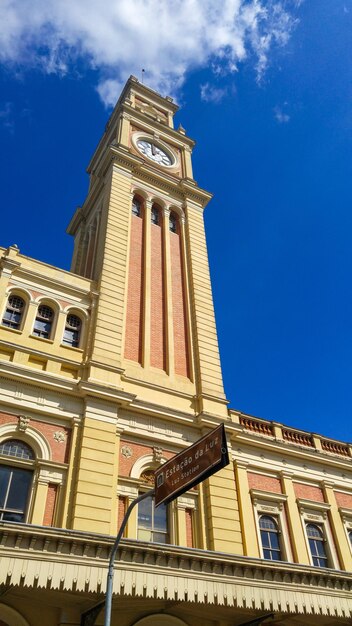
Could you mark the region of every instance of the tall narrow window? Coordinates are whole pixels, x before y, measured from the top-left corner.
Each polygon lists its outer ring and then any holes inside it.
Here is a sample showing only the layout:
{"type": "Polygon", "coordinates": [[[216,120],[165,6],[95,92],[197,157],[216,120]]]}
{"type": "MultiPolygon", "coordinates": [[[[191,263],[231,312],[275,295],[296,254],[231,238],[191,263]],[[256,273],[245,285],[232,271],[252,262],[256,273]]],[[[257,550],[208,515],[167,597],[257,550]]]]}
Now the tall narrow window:
{"type": "Polygon", "coordinates": [[[328,559],[325,547],[325,540],[323,532],[320,526],[313,524],[307,524],[306,528],[313,565],[319,567],[328,567],[328,559]]]}
{"type": "MultiPolygon", "coordinates": [[[[33,475],[33,471],[19,467],[4,465],[0,465],[0,520],[8,521],[23,522],[25,521],[33,475]]],[[[0,445],[0,456],[12,457],[17,460],[34,460],[35,456],[33,450],[23,442],[18,440],[8,440],[0,445]]]]}
{"type": "Polygon", "coordinates": [[[168,520],[168,513],[167,506],[162,504],[156,508],[154,502],[154,498],[149,497],[138,504],[138,539],[144,541],[162,543],[169,543],[168,520]]]}
{"type": "Polygon", "coordinates": [[[169,228],[171,232],[176,233],[177,231],[177,219],[175,214],[173,213],[171,213],[169,219],[169,228]]]}
{"type": "Polygon", "coordinates": [[[33,335],[43,338],[48,339],[51,337],[52,329],[52,325],[54,317],[54,313],[52,309],[45,305],[40,305],[38,309],[37,315],[34,324],[33,335]]]}
{"type": "Polygon", "coordinates": [[[79,346],[81,327],[81,321],[79,317],[72,314],[68,314],[66,318],[65,328],[62,342],[66,345],[73,347],[77,347],[79,346]]]}
{"type": "Polygon", "coordinates": [[[157,206],[153,205],[152,209],[151,210],[151,222],[155,225],[160,225],[160,214],[159,210],[157,206]]]}
{"type": "Polygon", "coordinates": [[[23,314],[25,306],[25,302],[21,297],[14,295],[10,295],[8,299],[7,305],[5,311],[2,321],[2,325],[15,329],[20,329],[23,314]]]}
{"type": "Polygon", "coordinates": [[[134,197],[132,203],[132,214],[138,217],[141,217],[141,202],[138,198],[134,197]]]}
{"type": "Polygon", "coordinates": [[[276,519],[270,516],[262,515],[259,519],[259,524],[263,554],[264,558],[270,560],[282,560],[280,544],[279,539],[279,532],[278,525],[276,519]]]}

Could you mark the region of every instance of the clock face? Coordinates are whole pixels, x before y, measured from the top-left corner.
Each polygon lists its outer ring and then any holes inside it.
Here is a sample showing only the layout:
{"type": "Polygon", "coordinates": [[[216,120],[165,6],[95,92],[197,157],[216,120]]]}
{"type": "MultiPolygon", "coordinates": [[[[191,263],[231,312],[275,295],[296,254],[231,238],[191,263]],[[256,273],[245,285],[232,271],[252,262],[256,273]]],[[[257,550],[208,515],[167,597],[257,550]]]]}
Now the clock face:
{"type": "Polygon", "coordinates": [[[160,165],[167,166],[171,166],[175,160],[169,154],[159,147],[153,143],[147,140],[143,139],[139,139],[136,143],[138,148],[140,152],[153,161],[160,165]]]}

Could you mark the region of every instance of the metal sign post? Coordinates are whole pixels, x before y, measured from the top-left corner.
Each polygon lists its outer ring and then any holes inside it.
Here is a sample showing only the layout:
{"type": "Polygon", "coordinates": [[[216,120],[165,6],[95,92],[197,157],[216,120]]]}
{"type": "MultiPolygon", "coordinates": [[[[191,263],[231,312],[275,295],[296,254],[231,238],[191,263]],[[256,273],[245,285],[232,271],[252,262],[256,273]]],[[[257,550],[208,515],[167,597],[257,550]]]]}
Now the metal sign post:
{"type": "Polygon", "coordinates": [[[155,473],[155,488],[144,493],[135,499],[129,506],[126,513],[115,541],[112,547],[110,555],[106,590],[104,626],[111,626],[111,621],[114,563],[118,547],[131,512],[138,503],[147,498],[155,496],[155,506],[170,502],[219,470],[229,464],[228,452],[224,424],[222,424],[158,468],[155,473]]]}
{"type": "Polygon", "coordinates": [[[153,497],[154,493],[154,488],[142,494],[133,501],[129,506],[126,513],[117,536],[112,548],[110,555],[106,590],[104,626],[110,626],[111,622],[112,597],[113,587],[114,567],[114,563],[118,547],[128,520],[133,508],[140,502],[148,497],[153,497]]]}

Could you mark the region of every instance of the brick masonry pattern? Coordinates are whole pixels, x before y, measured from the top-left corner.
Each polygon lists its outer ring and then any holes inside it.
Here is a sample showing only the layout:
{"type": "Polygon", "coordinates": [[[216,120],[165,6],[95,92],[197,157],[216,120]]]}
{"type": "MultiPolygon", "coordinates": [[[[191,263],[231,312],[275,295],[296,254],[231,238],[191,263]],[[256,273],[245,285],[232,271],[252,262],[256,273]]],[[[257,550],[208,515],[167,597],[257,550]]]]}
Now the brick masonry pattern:
{"type": "Polygon", "coordinates": [[[324,496],[322,491],[319,487],[298,483],[294,483],[294,489],[296,497],[310,500],[318,502],[324,502],[324,496]]]}
{"type": "Polygon", "coordinates": [[[48,489],[44,517],[43,521],[43,525],[48,526],[53,526],[54,520],[55,508],[58,490],[58,484],[49,484],[48,489]]]}
{"type": "MultiPolygon", "coordinates": [[[[51,460],[60,463],[67,463],[69,455],[71,430],[65,427],[46,423],[32,418],[29,423],[30,427],[38,431],[46,440],[51,451],[51,460]],[[58,431],[62,432],[66,438],[61,442],[54,440],[54,433],[58,431]]],[[[18,430],[17,431],[18,417],[12,414],[0,413],[0,425],[10,424],[14,425],[13,433],[7,438],[18,438],[26,440],[26,433],[18,430]]],[[[29,438],[28,443],[30,444],[29,438]]]]}
{"type": "Polygon", "coordinates": [[[281,481],[277,478],[263,475],[255,473],[249,472],[248,475],[248,481],[250,489],[256,489],[273,493],[282,493],[281,481]]]}
{"type": "Polygon", "coordinates": [[[127,315],[126,326],[125,349],[125,358],[141,363],[142,341],[142,301],[143,279],[143,218],[132,215],[129,267],[128,294],[127,299],[127,315]]]}
{"type": "Polygon", "coordinates": [[[161,217],[161,210],[159,210],[159,225],[151,224],[151,304],[151,316],[150,339],[151,341],[150,352],[151,366],[165,370],[166,361],[165,346],[165,306],[164,283],[164,265],[162,236],[161,217]]]}

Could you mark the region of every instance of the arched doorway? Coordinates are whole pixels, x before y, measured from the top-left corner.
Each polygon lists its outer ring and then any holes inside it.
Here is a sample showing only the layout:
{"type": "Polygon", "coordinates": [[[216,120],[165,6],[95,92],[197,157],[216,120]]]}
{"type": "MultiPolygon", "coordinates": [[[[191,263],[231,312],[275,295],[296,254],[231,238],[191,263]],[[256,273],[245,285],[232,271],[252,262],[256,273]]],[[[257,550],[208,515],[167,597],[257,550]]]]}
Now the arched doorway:
{"type": "Polygon", "coordinates": [[[176,617],[164,614],[154,614],[143,618],[135,623],[134,626],[188,626],[188,624],[182,620],[176,617]]]}
{"type": "Polygon", "coordinates": [[[0,626],[30,626],[27,620],[17,611],[11,607],[4,604],[0,603],[0,626]]]}

